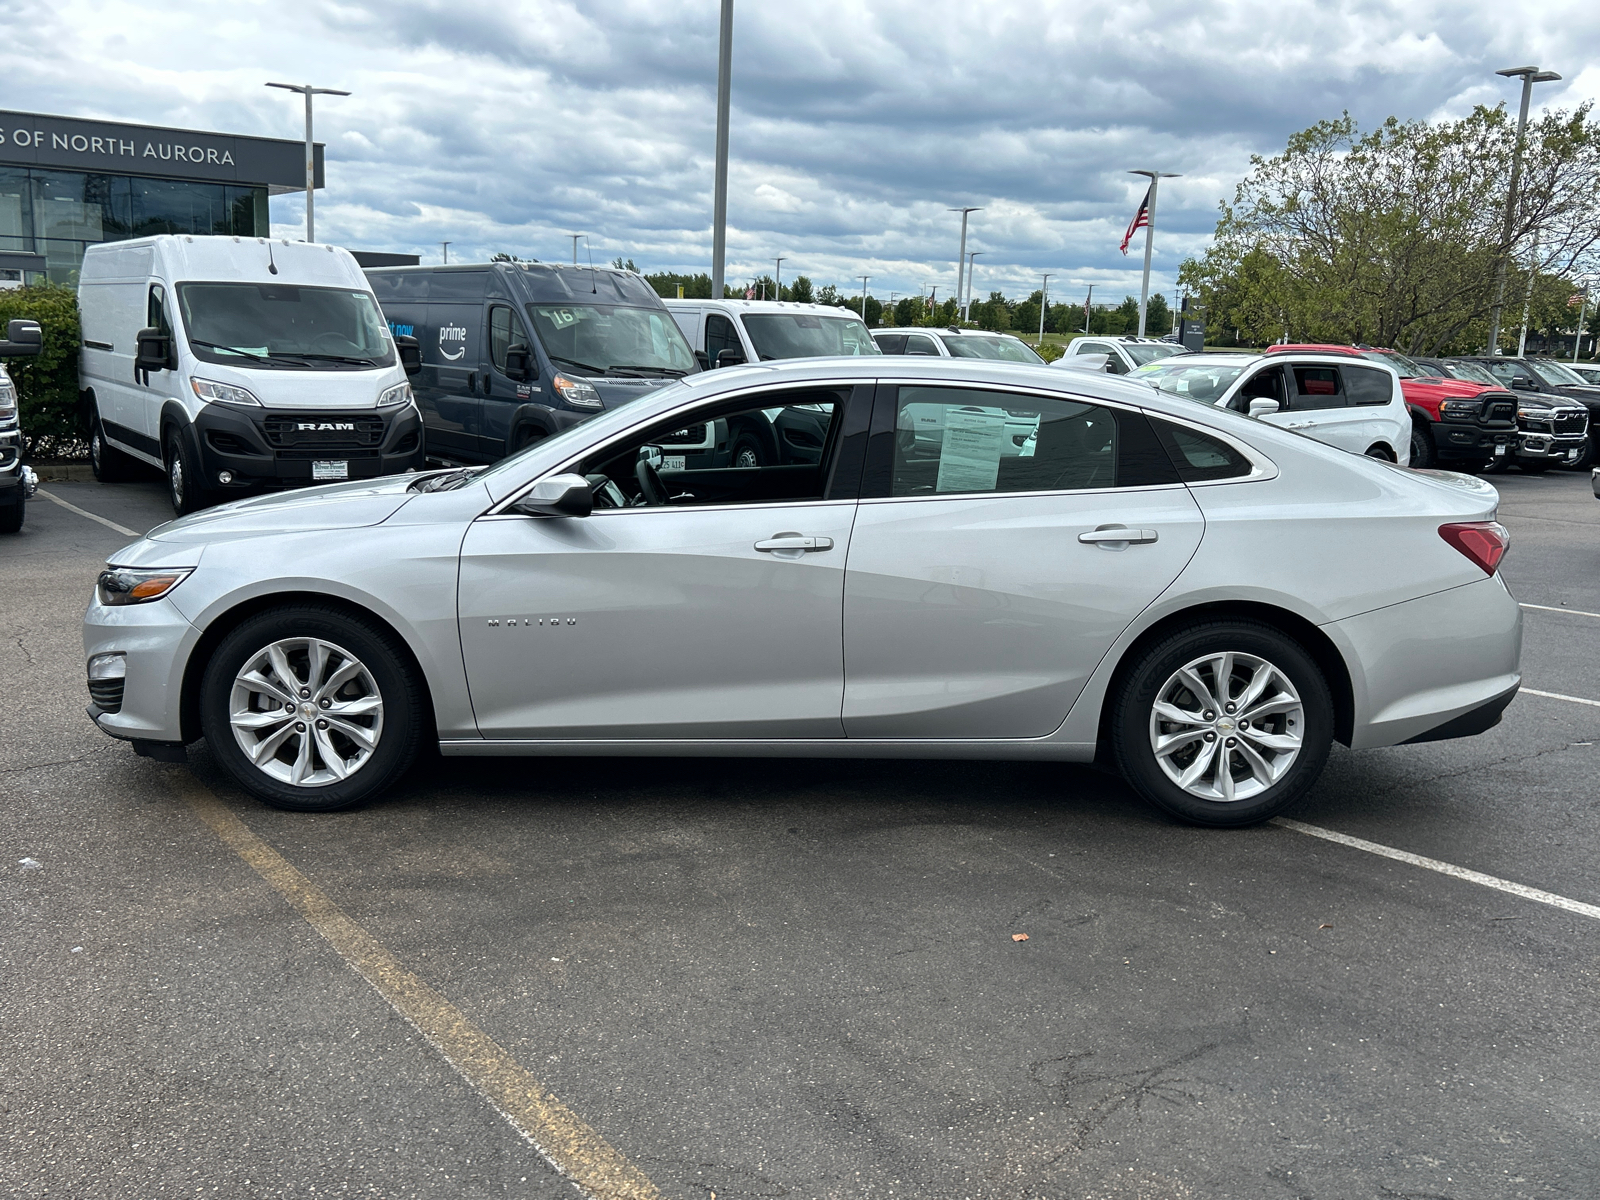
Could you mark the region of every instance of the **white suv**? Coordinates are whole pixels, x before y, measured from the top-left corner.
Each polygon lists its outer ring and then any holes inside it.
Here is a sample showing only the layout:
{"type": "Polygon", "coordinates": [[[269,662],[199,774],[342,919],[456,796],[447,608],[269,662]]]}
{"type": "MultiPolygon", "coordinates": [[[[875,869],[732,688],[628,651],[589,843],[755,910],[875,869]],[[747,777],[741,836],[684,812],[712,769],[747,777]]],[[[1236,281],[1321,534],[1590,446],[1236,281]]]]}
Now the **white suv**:
{"type": "Polygon", "coordinates": [[[1396,370],[1380,362],[1343,355],[1306,353],[1244,354],[1189,354],[1152,361],[1130,374],[1130,379],[1148,383],[1168,394],[1243,413],[1340,448],[1403,465],[1410,464],[1411,424],[1396,370]]]}
{"type": "Polygon", "coordinates": [[[1014,335],[952,326],[947,328],[898,327],[873,330],[872,337],[884,354],[898,355],[976,358],[1043,366],[1044,361],[1035,351],[1014,335]]]}
{"type": "Polygon", "coordinates": [[[1191,353],[1182,346],[1151,338],[1132,336],[1100,337],[1089,336],[1078,338],[1071,343],[1066,352],[1054,365],[1065,367],[1075,366],[1070,359],[1086,355],[1106,355],[1105,369],[1110,374],[1125,375],[1142,366],[1170,356],[1191,353]]]}

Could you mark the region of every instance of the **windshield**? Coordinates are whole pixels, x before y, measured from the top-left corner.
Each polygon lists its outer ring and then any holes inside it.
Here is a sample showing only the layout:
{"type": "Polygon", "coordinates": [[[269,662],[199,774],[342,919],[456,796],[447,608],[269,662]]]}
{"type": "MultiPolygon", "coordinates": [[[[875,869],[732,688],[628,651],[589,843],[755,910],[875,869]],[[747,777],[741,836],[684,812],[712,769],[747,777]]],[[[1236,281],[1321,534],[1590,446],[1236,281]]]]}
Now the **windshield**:
{"type": "Polygon", "coordinates": [[[993,337],[950,335],[941,335],[941,339],[953,356],[1025,363],[1033,365],[1042,365],[1044,360],[1020,340],[1013,337],[993,337]]]}
{"type": "Polygon", "coordinates": [[[1124,343],[1121,349],[1139,365],[1152,363],[1167,357],[1190,353],[1184,347],[1173,344],[1152,344],[1124,343]]]}
{"type": "Polygon", "coordinates": [[[177,284],[179,308],[192,352],[202,361],[249,367],[279,369],[349,370],[391,366],[396,362],[387,327],[371,294],[364,291],[279,284],[189,282],[177,284]]]}
{"type": "Polygon", "coordinates": [[[1534,360],[1528,360],[1528,365],[1547,383],[1555,387],[1576,386],[1587,386],[1587,381],[1559,363],[1534,360]]]}
{"type": "Polygon", "coordinates": [[[1393,368],[1401,378],[1419,378],[1429,373],[1405,356],[1393,351],[1363,351],[1362,356],[1385,364],[1393,368]]]}
{"type": "Polygon", "coordinates": [[[607,304],[528,304],[527,309],[543,348],[557,366],[589,375],[680,376],[695,369],[694,357],[678,326],[666,310],[607,304]]]}
{"type": "Polygon", "coordinates": [[[829,356],[872,355],[881,354],[863,322],[857,317],[824,317],[803,313],[744,313],[741,319],[760,360],[829,356]]]}
{"type": "Polygon", "coordinates": [[[1214,403],[1238,377],[1245,368],[1245,364],[1204,363],[1174,361],[1170,362],[1154,362],[1135,369],[1129,377],[1148,383],[1164,392],[1208,404],[1214,403]]]}
{"type": "Polygon", "coordinates": [[[1450,376],[1462,380],[1481,383],[1492,386],[1499,386],[1499,381],[1488,371],[1478,364],[1461,361],[1452,361],[1446,364],[1450,376]]]}

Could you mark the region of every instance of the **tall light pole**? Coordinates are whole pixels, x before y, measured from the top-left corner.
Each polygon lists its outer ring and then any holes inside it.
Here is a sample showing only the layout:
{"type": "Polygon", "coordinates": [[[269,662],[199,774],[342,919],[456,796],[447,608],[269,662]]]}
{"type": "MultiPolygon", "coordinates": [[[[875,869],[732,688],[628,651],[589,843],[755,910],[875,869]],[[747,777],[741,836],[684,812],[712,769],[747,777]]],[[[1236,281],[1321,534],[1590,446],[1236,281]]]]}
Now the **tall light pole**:
{"type": "Polygon", "coordinates": [[[572,264],[575,268],[578,264],[576,251],[578,240],[586,235],[580,233],[567,234],[572,240],[572,264]]]}
{"type": "Polygon", "coordinates": [[[348,96],[351,92],[334,89],[270,82],[265,86],[303,93],[305,104],[306,204],[306,242],[314,242],[314,193],[315,174],[313,128],[313,96],[317,94],[348,96]]]}
{"type": "Polygon", "coordinates": [[[961,318],[964,323],[970,319],[970,309],[972,294],[974,260],[983,251],[973,251],[967,257],[966,290],[965,303],[961,310],[961,318]]]}
{"type": "Polygon", "coordinates": [[[451,243],[450,241],[441,241],[442,255],[442,261],[444,265],[448,265],[448,248],[451,243]]]}
{"type": "Polygon", "coordinates": [[[1573,362],[1578,362],[1584,331],[1583,323],[1587,313],[1587,305],[1590,289],[1593,283],[1593,279],[1586,279],[1584,285],[1580,307],[1580,311],[1574,345],[1573,362]]]}
{"type": "Polygon", "coordinates": [[[1177,174],[1145,170],[1133,170],[1129,172],[1150,178],[1146,216],[1146,233],[1141,294],[1139,309],[1138,336],[1142,338],[1146,335],[1146,319],[1157,194],[1159,179],[1181,177],[1177,174]]]}
{"type": "Polygon", "coordinates": [[[1511,244],[1515,221],[1517,192],[1519,187],[1525,130],[1530,106],[1532,85],[1538,82],[1559,81],[1562,77],[1554,72],[1542,71],[1535,65],[1500,70],[1495,73],[1506,78],[1520,77],[1522,81],[1521,103],[1503,226],[1501,251],[1497,265],[1495,295],[1491,315],[1487,354],[1494,357],[1499,354],[1498,342],[1508,263],[1512,248],[1511,244]]]}
{"type": "Polygon", "coordinates": [[[1042,339],[1044,330],[1045,312],[1047,300],[1047,285],[1052,273],[1043,273],[1042,278],[1040,318],[1037,346],[1042,346],[1042,339]]]}
{"type": "Polygon", "coordinates": [[[775,300],[781,300],[781,264],[785,257],[781,256],[775,258],[775,300]]]}
{"type": "Polygon", "coordinates": [[[866,320],[866,312],[867,284],[870,276],[864,275],[860,277],[863,283],[863,287],[861,307],[861,316],[864,323],[866,320]]]}
{"type": "Polygon", "coordinates": [[[976,211],[982,211],[981,207],[969,206],[970,207],[951,208],[946,211],[960,212],[962,216],[960,247],[958,254],[958,276],[954,294],[959,314],[962,304],[962,298],[965,294],[963,285],[964,273],[968,260],[965,248],[969,214],[976,211]]]}
{"type": "Polygon", "coordinates": [[[733,15],[733,0],[722,0],[720,21],[715,162],[712,291],[713,298],[721,299],[723,295],[726,236],[728,157],[733,15]]]}

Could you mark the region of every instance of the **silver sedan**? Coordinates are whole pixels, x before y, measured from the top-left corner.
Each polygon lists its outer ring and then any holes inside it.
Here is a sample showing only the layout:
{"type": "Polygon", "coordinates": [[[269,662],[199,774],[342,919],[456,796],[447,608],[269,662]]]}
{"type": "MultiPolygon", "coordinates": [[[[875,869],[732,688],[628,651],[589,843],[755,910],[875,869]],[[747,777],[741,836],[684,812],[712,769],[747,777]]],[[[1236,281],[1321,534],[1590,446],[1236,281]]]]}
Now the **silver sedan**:
{"type": "Polygon", "coordinates": [[[166,524],[111,558],[83,622],[92,719],[140,753],[178,761],[197,738],[243,787],[276,807],[322,812],[363,802],[393,783],[427,741],[447,755],[700,755],[1037,759],[1114,764],[1137,792],[1183,820],[1246,825],[1286,808],[1313,786],[1335,739],[1356,749],[1474,734],[1495,725],[1519,686],[1520,610],[1496,570],[1507,543],[1493,487],[1467,476],[1406,470],[1117,378],[973,360],[856,358],[755,365],[697,375],[491,466],[343,484],[237,502],[166,524]],[[673,449],[758,421],[777,451],[760,466],[706,466],[673,449]]]}

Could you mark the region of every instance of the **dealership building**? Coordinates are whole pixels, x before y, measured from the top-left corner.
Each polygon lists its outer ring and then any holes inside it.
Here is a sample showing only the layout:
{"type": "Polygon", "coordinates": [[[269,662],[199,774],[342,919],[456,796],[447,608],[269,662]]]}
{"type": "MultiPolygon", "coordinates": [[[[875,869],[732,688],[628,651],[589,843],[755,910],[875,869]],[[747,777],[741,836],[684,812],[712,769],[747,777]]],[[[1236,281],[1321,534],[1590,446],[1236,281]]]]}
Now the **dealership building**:
{"type": "MultiPolygon", "coordinates": [[[[265,236],[269,233],[268,197],[305,189],[305,142],[271,139],[7,111],[0,111],[0,281],[31,280],[41,274],[62,283],[73,283],[88,244],[161,234],[222,234],[265,236]]],[[[323,187],[323,146],[315,145],[315,186],[323,187]]]]}

